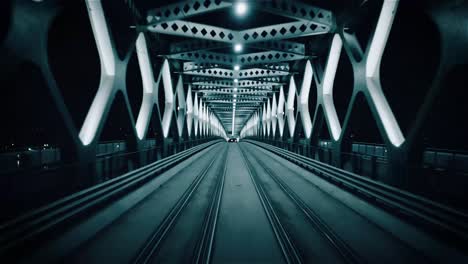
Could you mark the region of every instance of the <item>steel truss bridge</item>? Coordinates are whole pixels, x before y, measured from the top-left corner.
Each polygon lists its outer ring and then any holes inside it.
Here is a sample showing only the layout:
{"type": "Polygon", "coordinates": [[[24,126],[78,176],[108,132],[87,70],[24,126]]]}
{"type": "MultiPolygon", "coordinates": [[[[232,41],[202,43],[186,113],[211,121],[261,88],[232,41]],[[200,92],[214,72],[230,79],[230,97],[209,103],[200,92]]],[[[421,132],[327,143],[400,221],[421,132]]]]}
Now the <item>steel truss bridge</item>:
{"type": "Polygon", "coordinates": [[[0,262],[9,263],[103,263],[265,262],[270,263],[414,263],[467,263],[468,217],[466,202],[468,183],[467,129],[463,117],[468,112],[463,84],[468,83],[468,1],[332,0],[189,0],[185,1],[119,0],[8,0],[2,5],[0,79],[4,89],[0,158],[1,172],[0,262]],[[240,143],[225,143],[234,139],[240,143]]]}

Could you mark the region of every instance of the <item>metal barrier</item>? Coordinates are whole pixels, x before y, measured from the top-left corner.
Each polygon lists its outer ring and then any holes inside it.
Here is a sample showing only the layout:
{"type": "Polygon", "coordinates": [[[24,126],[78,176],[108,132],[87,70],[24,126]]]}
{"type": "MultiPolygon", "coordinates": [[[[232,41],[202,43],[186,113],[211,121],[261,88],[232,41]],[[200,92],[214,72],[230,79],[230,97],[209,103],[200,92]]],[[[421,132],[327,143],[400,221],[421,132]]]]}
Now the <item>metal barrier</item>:
{"type": "Polygon", "coordinates": [[[97,156],[96,159],[86,163],[79,162],[66,164],[58,163],[50,164],[46,166],[27,168],[6,173],[0,175],[0,184],[4,186],[3,191],[0,195],[0,202],[2,209],[2,213],[0,217],[0,221],[13,217],[32,208],[35,208],[47,203],[78,191],[112,179],[123,174],[184,150],[219,138],[214,137],[183,142],[173,142],[166,147],[170,150],[165,157],[163,146],[158,146],[134,152],[115,152],[97,156]]]}
{"type": "Polygon", "coordinates": [[[45,206],[29,212],[19,217],[4,223],[0,225],[0,255],[8,252],[8,254],[19,254],[24,245],[28,243],[32,243],[37,238],[46,235],[59,227],[69,224],[80,217],[100,208],[104,205],[136,189],[154,178],[160,173],[188,158],[200,151],[213,146],[222,140],[218,140],[209,142],[160,160],[156,162],[132,171],[128,173],[63,198],[45,206]]]}
{"type": "Polygon", "coordinates": [[[330,182],[340,187],[350,191],[372,203],[377,204],[382,207],[431,229],[444,237],[448,235],[451,239],[455,239],[465,245],[468,240],[468,214],[454,209],[450,207],[393,187],[329,165],[271,145],[252,140],[244,140],[244,141],[261,147],[303,167],[330,182]]]}

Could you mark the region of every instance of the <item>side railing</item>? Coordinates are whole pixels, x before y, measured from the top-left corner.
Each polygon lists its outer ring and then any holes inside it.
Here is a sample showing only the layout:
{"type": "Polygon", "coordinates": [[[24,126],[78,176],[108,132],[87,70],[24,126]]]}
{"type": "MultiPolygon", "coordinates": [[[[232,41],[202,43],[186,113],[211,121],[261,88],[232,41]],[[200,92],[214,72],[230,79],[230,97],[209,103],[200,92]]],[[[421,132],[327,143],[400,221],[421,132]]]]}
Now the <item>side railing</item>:
{"type": "MultiPolygon", "coordinates": [[[[464,202],[468,197],[466,190],[468,187],[468,152],[464,151],[441,149],[427,147],[423,151],[420,158],[410,162],[407,169],[412,172],[406,183],[400,187],[411,192],[463,210],[468,211],[468,205],[464,202]]],[[[388,157],[388,151],[384,145],[361,142],[352,142],[349,150],[343,150],[339,153],[340,161],[340,168],[377,181],[391,185],[395,183],[395,175],[392,175],[391,164],[388,157]]],[[[258,137],[252,137],[251,139],[266,143],[313,159],[327,164],[334,165],[333,160],[335,154],[333,153],[332,144],[329,140],[319,140],[316,145],[312,145],[311,142],[305,141],[282,140],[258,137]]]]}
{"type": "Polygon", "coordinates": [[[33,208],[38,207],[65,196],[76,192],[110,180],[116,177],[187,149],[219,138],[213,137],[182,142],[173,142],[165,146],[159,145],[136,151],[118,151],[99,154],[93,159],[88,162],[81,162],[67,163],[59,162],[33,167],[0,173],[0,184],[3,190],[0,194],[0,205],[2,209],[0,216],[0,221],[4,221],[33,208]]]}
{"type": "Polygon", "coordinates": [[[197,153],[213,146],[223,141],[221,140],[213,140],[173,155],[172,155],[109,180],[85,189],[34,210],[28,212],[16,218],[0,224],[0,255],[12,255],[19,254],[22,248],[33,245],[36,240],[46,238],[51,235],[60,228],[79,220],[81,216],[88,215],[96,210],[134,190],[158,176],[162,172],[176,165],[197,153]]]}
{"type": "Polygon", "coordinates": [[[243,141],[260,147],[284,158],[310,171],[328,181],[342,188],[352,192],[370,202],[375,204],[409,220],[413,221],[436,232],[440,235],[460,243],[457,245],[467,245],[468,239],[468,214],[462,212],[450,207],[411,193],[353,173],[278,147],[254,140],[245,140],[243,141]]]}

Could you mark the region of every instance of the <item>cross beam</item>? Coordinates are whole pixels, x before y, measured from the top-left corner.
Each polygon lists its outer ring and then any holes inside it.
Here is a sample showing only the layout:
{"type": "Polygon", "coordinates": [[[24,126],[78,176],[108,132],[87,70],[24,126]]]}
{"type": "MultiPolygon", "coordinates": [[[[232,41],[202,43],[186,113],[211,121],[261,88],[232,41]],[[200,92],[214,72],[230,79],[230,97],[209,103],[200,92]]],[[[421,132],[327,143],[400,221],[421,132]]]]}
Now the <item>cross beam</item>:
{"type": "MultiPolygon", "coordinates": [[[[231,47],[232,45],[228,43],[215,41],[206,40],[194,39],[171,44],[169,49],[171,54],[174,53],[188,52],[203,51],[222,48],[231,47]]],[[[275,41],[265,41],[257,42],[254,44],[247,44],[246,47],[248,48],[269,50],[292,53],[299,55],[305,55],[305,45],[301,43],[283,40],[279,40],[275,41]]]]}
{"type": "Polygon", "coordinates": [[[285,23],[274,25],[238,31],[214,26],[180,20],[175,20],[170,22],[166,22],[149,25],[146,28],[149,32],[202,39],[213,40],[229,43],[237,43],[244,44],[270,40],[274,40],[301,37],[313,35],[325,34],[330,32],[330,28],[325,26],[319,26],[314,23],[301,21],[285,23]]]}
{"type": "Polygon", "coordinates": [[[161,55],[169,59],[182,60],[189,61],[193,62],[197,64],[204,64],[208,63],[213,64],[233,65],[236,64],[249,65],[271,63],[278,63],[288,61],[292,61],[301,60],[307,58],[307,56],[286,52],[268,51],[247,54],[239,55],[233,55],[222,53],[213,52],[205,51],[198,51],[194,52],[185,52],[163,55],[161,55]]]}
{"type": "MultiPolygon", "coordinates": [[[[209,69],[218,68],[229,67],[230,70],[232,67],[232,65],[211,63],[203,63],[189,62],[185,62],[184,61],[183,66],[184,71],[193,70],[209,69]]],[[[289,72],[290,70],[289,63],[282,62],[284,63],[279,62],[281,63],[269,64],[253,64],[249,65],[249,67],[261,69],[266,70],[271,70],[284,71],[289,72]]]]}

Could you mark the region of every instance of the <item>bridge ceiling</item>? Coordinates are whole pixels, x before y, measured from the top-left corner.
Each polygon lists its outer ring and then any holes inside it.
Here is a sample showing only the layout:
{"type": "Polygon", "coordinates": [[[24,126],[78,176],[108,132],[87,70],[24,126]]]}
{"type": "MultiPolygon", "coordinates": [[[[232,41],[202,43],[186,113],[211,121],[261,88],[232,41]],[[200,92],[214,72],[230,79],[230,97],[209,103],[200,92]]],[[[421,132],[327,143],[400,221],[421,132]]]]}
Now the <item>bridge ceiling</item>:
{"type": "Polygon", "coordinates": [[[190,0],[177,2],[169,1],[164,4],[139,1],[136,5],[144,6],[141,16],[145,24],[140,29],[153,36],[154,45],[160,46],[160,42],[168,43],[164,49],[153,49],[155,56],[169,58],[177,72],[183,75],[184,82],[191,85],[192,89],[220,119],[227,133],[236,135],[250,116],[278,91],[283,84],[289,83],[289,79],[295,73],[293,65],[313,55],[306,47],[307,40],[312,36],[327,34],[334,29],[332,11],[298,1],[240,1],[206,0],[190,0]]]}

